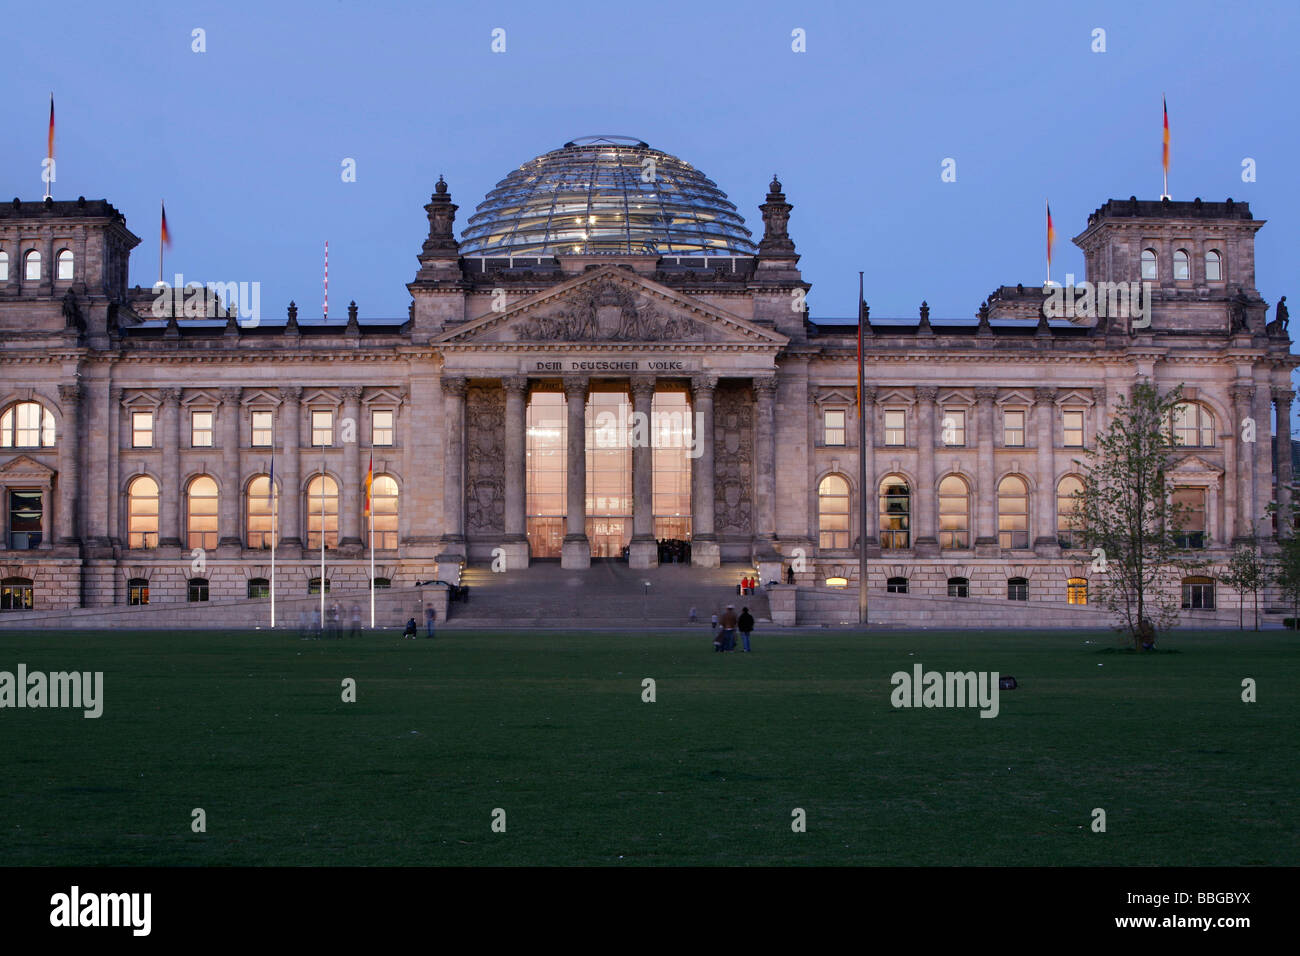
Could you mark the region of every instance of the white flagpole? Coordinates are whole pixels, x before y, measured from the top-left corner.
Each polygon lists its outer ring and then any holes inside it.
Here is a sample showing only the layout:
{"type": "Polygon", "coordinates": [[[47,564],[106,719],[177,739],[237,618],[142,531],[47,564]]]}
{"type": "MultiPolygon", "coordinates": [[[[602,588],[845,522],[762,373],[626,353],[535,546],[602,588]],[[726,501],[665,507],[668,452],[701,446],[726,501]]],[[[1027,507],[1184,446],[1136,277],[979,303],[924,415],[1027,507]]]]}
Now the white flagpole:
{"type": "Polygon", "coordinates": [[[371,622],[370,626],[372,630],[375,628],[375,592],[374,559],[373,526],[373,501],[371,501],[370,514],[369,542],[370,558],[370,600],[371,622]]]}
{"type": "Polygon", "coordinates": [[[322,446],[322,459],[320,488],[322,508],[321,513],[321,562],[319,582],[321,626],[324,635],[325,622],[325,535],[326,531],[325,502],[325,487],[324,483],[325,471],[325,463],[324,446],[322,446]]]}
{"type": "Polygon", "coordinates": [[[271,557],[270,590],[271,606],[271,628],[274,629],[276,620],[275,607],[275,562],[276,540],[278,534],[277,521],[277,508],[278,496],[275,488],[274,477],[273,456],[270,483],[270,491],[272,503],[271,557]]]}

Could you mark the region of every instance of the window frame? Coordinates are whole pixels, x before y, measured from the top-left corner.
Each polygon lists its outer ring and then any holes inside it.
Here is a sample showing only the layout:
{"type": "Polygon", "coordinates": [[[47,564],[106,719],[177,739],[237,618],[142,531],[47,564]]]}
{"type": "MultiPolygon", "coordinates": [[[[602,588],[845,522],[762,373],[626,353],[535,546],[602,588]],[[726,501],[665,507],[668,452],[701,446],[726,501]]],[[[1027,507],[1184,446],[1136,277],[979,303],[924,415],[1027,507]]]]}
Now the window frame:
{"type": "Polygon", "coordinates": [[[210,582],[209,578],[195,577],[187,580],[187,603],[200,603],[209,602],[210,598],[210,582]]]}
{"type": "Polygon", "coordinates": [[[1088,603],[1088,582],[1086,578],[1078,577],[1067,578],[1067,605],[1086,606],[1088,603]],[[1082,595],[1082,600],[1077,599],[1082,595]]]}
{"type": "Polygon", "coordinates": [[[309,419],[310,425],[311,447],[315,448],[334,447],[334,437],[335,413],[333,409],[326,409],[314,408],[310,410],[309,419]],[[317,416],[329,416],[329,426],[317,426],[317,416]],[[328,441],[322,441],[316,439],[328,431],[328,441]]]}
{"type": "Polygon", "coordinates": [[[1028,602],[1028,589],[1029,583],[1027,578],[1021,577],[1013,577],[1007,579],[1007,600],[1014,601],[1028,602]]]}
{"type": "Polygon", "coordinates": [[[1158,254],[1154,248],[1146,248],[1141,251],[1140,262],[1140,279],[1144,281],[1159,281],[1158,254]]]}
{"type": "Polygon", "coordinates": [[[265,409],[252,409],[250,413],[250,447],[259,448],[273,448],[275,437],[275,416],[273,411],[265,409]],[[267,416],[268,424],[264,427],[258,425],[259,416],[267,416]],[[267,438],[265,442],[258,442],[259,432],[267,432],[267,438]]]}
{"type": "Polygon", "coordinates": [[[35,592],[34,580],[20,575],[11,575],[0,580],[0,614],[15,611],[35,610],[34,596],[35,592]],[[20,606],[14,606],[17,595],[20,606]]]}
{"type": "Polygon", "coordinates": [[[887,475],[878,484],[878,531],[881,550],[907,550],[911,548],[910,527],[911,507],[912,499],[910,482],[901,476],[887,475]],[[888,511],[888,504],[900,500],[905,503],[905,511],[888,511]],[[904,489],[904,494],[886,494],[886,484],[904,489]],[[898,519],[902,518],[903,528],[886,527],[886,522],[898,519]]]}
{"type": "Polygon", "coordinates": [[[128,589],[127,602],[128,606],[146,606],[150,604],[149,580],[145,578],[133,578],[128,580],[128,589]]]}
{"type": "Polygon", "coordinates": [[[964,577],[951,577],[947,579],[947,596],[958,598],[969,598],[969,579],[964,577]]]}
{"type": "Polygon", "coordinates": [[[133,550],[152,550],[158,548],[161,525],[161,488],[157,480],[147,474],[138,474],[129,481],[126,492],[127,502],[126,512],[127,526],[127,548],[133,550]],[[138,495],[132,491],[142,481],[149,481],[154,486],[154,494],[150,496],[138,495]],[[153,512],[136,512],[134,504],[137,499],[142,500],[151,500],[155,503],[153,512]],[[135,531],[135,518],[153,519],[153,531],[135,531]]]}
{"type": "Polygon", "coordinates": [[[212,409],[191,409],[190,414],[190,448],[214,448],[215,413],[212,409]],[[207,416],[207,425],[206,429],[199,427],[198,416],[207,416]],[[207,443],[201,443],[197,440],[206,431],[207,443]]]}
{"type": "Polygon", "coordinates": [[[1027,479],[1018,474],[1007,474],[1000,479],[997,486],[995,498],[997,528],[999,547],[1005,550],[1026,550],[1032,546],[1030,535],[1031,527],[1031,506],[1032,490],[1027,479]],[[1006,529],[1002,527],[1004,517],[1015,518],[1023,515],[1025,528],[1021,529],[1006,529]],[[1005,512],[1003,506],[1003,500],[1024,500],[1024,512],[1005,512]],[[1018,481],[1024,490],[1023,494],[1004,494],[1003,485],[1010,480],[1018,481]],[[1017,535],[1023,535],[1024,544],[1016,545],[1017,535]]]}
{"type": "Polygon", "coordinates": [[[154,448],[155,415],[153,410],[146,410],[132,409],[131,414],[131,449],[150,449],[154,448]],[[141,428],[138,423],[140,418],[147,418],[148,422],[147,428],[141,428]],[[148,444],[140,443],[139,436],[147,432],[148,438],[148,444]]]}
{"type": "Polygon", "coordinates": [[[909,578],[894,576],[887,579],[886,586],[886,593],[894,593],[905,594],[909,593],[909,578]]]}
{"type": "Polygon", "coordinates": [[[1189,252],[1184,248],[1181,247],[1173,251],[1172,262],[1172,276],[1175,281],[1190,281],[1192,277],[1191,272],[1191,258],[1189,252]],[[1180,264],[1185,274],[1180,275],[1180,264]]]}
{"type": "Polygon", "coordinates": [[[1003,425],[1002,445],[1006,448],[1022,448],[1026,447],[1027,414],[1025,409],[1021,407],[1012,407],[1002,409],[1003,425]],[[1007,418],[1013,415],[1019,417],[1019,428],[1013,428],[1007,418]],[[1019,441],[1014,442],[1009,440],[1013,432],[1019,433],[1019,441]]]}
{"type": "Polygon", "coordinates": [[[65,247],[55,254],[55,281],[75,281],[75,256],[72,250],[65,247]],[[67,275],[63,274],[65,262],[67,266],[67,275]]]}
{"type": "Polygon", "coordinates": [[[1217,609],[1216,581],[1212,578],[1201,576],[1191,576],[1181,579],[1182,593],[1181,610],[1204,610],[1213,611],[1217,609]]]}
{"type": "Polygon", "coordinates": [[[1078,407],[1061,408],[1062,420],[1061,424],[1062,430],[1062,448],[1084,448],[1086,444],[1086,418],[1085,409],[1078,407]],[[1070,426],[1069,422],[1072,416],[1077,416],[1078,424],[1077,429],[1070,426]],[[1077,431],[1078,442],[1070,442],[1071,433],[1077,431]]]}
{"type": "Polygon", "coordinates": [[[906,409],[892,408],[883,409],[884,423],[884,447],[907,447],[907,414],[906,409]],[[891,416],[898,416],[899,425],[895,426],[890,426],[891,416]],[[890,440],[895,437],[899,440],[890,440]]]}
{"type": "Polygon", "coordinates": [[[46,487],[37,487],[6,486],[4,490],[4,544],[10,551],[37,550],[46,539],[47,512],[46,507],[46,487]],[[34,531],[15,531],[13,526],[15,512],[23,509],[15,508],[14,495],[33,495],[37,495],[39,510],[39,527],[34,531]],[[26,535],[25,547],[17,547],[16,535],[26,535]]]}
{"type": "MultiPolygon", "coordinates": [[[[818,544],[819,550],[846,550],[851,546],[852,524],[852,486],[846,477],[837,473],[831,473],[824,476],[817,484],[817,502],[818,544]],[[828,483],[834,481],[843,485],[843,492],[828,493],[825,489],[828,483]],[[827,519],[839,519],[842,515],[844,528],[826,527],[827,519]],[[826,502],[842,503],[843,511],[826,509],[826,502]]],[[[839,522],[831,520],[831,526],[839,522]]]]}
{"type": "Polygon", "coordinates": [[[956,407],[958,408],[944,408],[942,412],[940,434],[941,442],[944,448],[966,448],[966,408],[956,407]],[[951,416],[957,416],[957,422],[953,430],[956,440],[948,442],[945,437],[947,430],[945,423],[951,416]]]}
{"type": "Polygon", "coordinates": [[[847,408],[839,407],[823,409],[823,445],[827,447],[842,447],[847,445],[847,425],[848,421],[847,408]],[[832,416],[837,416],[840,421],[837,425],[832,425],[832,416]],[[838,440],[832,439],[834,433],[838,433],[838,440]]]}
{"type": "MultiPolygon", "coordinates": [[[[958,474],[947,474],[940,480],[937,492],[937,514],[938,534],[940,550],[964,550],[969,548],[970,534],[971,493],[969,483],[958,474]],[[943,529],[944,514],[944,502],[959,499],[963,502],[963,509],[960,513],[962,524],[960,529],[943,529]],[[944,485],[953,480],[960,484],[964,490],[961,496],[944,492],[944,485]]],[[[959,513],[951,512],[946,515],[951,518],[959,513]]]]}
{"type": "Polygon", "coordinates": [[[1205,282],[1224,282],[1224,261],[1222,251],[1212,248],[1206,250],[1204,257],[1205,282]],[[1211,256],[1213,260],[1217,273],[1213,278],[1210,274],[1211,256]]]}
{"type": "Polygon", "coordinates": [[[0,448],[25,449],[53,448],[57,446],[58,428],[51,410],[42,403],[34,399],[14,401],[0,412],[0,448]],[[35,409],[36,425],[24,424],[22,420],[29,409],[35,409]],[[20,442],[20,435],[30,435],[34,430],[36,442],[33,444],[20,442]]]}
{"type": "Polygon", "coordinates": [[[396,434],[395,424],[396,420],[396,414],[395,410],[388,408],[371,409],[371,447],[394,447],[396,434]],[[377,425],[376,418],[381,415],[388,415],[388,426],[377,425]],[[382,432],[387,432],[387,441],[380,441],[379,437],[382,432]]]}

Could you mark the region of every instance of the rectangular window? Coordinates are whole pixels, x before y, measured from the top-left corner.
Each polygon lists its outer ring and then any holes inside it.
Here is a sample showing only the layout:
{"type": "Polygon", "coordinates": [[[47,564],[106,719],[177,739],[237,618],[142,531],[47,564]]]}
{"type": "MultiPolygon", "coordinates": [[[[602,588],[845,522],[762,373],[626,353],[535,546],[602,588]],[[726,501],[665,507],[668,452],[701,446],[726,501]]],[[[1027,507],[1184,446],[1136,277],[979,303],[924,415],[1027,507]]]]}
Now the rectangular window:
{"type": "Polygon", "coordinates": [[[1182,608],[1192,610],[1215,610],[1215,587],[1212,583],[1184,583],[1183,588],[1182,608]]]}
{"type": "Polygon", "coordinates": [[[6,578],[0,585],[0,611],[9,611],[32,610],[34,606],[33,595],[33,585],[31,579],[17,578],[6,578]]]}
{"type": "Polygon", "coordinates": [[[1063,447],[1084,447],[1084,414],[1082,410],[1063,410],[1063,447]]]}
{"type": "Polygon", "coordinates": [[[1004,447],[1023,447],[1025,443],[1025,412],[1021,410],[1005,410],[1004,415],[1004,447]]]}
{"type": "Polygon", "coordinates": [[[14,550],[29,550],[37,547],[42,542],[42,492],[38,490],[14,490],[9,493],[9,542],[8,547],[14,550]]]}
{"type": "Polygon", "coordinates": [[[942,441],[945,446],[954,447],[964,446],[966,442],[965,432],[966,424],[966,418],[965,411],[961,409],[944,409],[942,425],[942,441]]]}
{"type": "Polygon", "coordinates": [[[906,413],[902,410],[885,410],[885,446],[902,446],[906,444],[906,413]]]}
{"type": "Polygon", "coordinates": [[[372,413],[372,446],[394,446],[394,413],[390,410],[377,410],[372,413]]]}
{"type": "Polygon", "coordinates": [[[252,439],[251,443],[253,447],[269,447],[273,445],[273,413],[268,411],[253,411],[252,416],[252,439]]]}
{"type": "Polygon", "coordinates": [[[191,447],[213,447],[213,413],[209,411],[196,411],[191,413],[191,447]]]}
{"type": "Polygon", "coordinates": [[[1172,497],[1173,504],[1178,509],[1181,520],[1181,528],[1174,538],[1178,547],[1188,549],[1202,549],[1205,545],[1206,520],[1205,495],[1205,488],[1175,488],[1172,497]]]}
{"type": "Polygon", "coordinates": [[[132,412],[132,448],[153,448],[153,412],[132,412]]]}
{"type": "Polygon", "coordinates": [[[149,586],[147,581],[139,579],[133,579],[129,582],[128,589],[128,605],[134,606],[149,605],[149,586]]]}
{"type": "Polygon", "coordinates": [[[828,446],[842,446],[846,444],[846,412],[842,409],[827,409],[824,414],[824,444],[828,446]]]}
{"type": "Polygon", "coordinates": [[[188,582],[187,593],[187,602],[205,602],[209,601],[209,582],[205,579],[192,579],[188,582]]]}
{"type": "Polygon", "coordinates": [[[311,415],[312,437],[312,445],[317,447],[333,445],[333,412],[312,410],[311,415]]]}

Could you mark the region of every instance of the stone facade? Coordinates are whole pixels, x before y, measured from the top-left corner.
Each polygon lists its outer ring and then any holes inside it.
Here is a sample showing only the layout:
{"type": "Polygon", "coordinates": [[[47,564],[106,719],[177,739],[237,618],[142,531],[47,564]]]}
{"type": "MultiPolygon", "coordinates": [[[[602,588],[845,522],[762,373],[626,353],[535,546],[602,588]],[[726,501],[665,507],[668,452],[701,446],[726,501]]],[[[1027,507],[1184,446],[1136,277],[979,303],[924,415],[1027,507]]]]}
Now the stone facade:
{"type": "MultiPolygon", "coordinates": [[[[793,565],[803,586],[857,578],[857,531],[865,498],[872,592],[906,578],[909,596],[948,599],[951,579],[965,579],[970,598],[1007,601],[1009,579],[1025,579],[1028,602],[1065,603],[1068,579],[1090,579],[1090,558],[1061,539],[1057,495],[1117,403],[1139,379],[1177,386],[1203,415],[1172,476],[1204,503],[1204,554],[1219,568],[1235,542],[1275,547],[1266,505],[1290,502],[1291,339],[1255,288],[1253,237],[1262,224],[1244,203],[1108,201],[1074,241],[1084,250],[1089,282],[1151,283],[1149,314],[1046,317],[1042,287],[999,286],[967,321],[872,320],[864,307],[867,445],[858,447],[855,326],[813,322],[797,307],[807,290],[787,228],[792,208],[775,180],[761,208],[765,235],[755,255],[692,259],[641,252],[498,259],[461,255],[453,230],[456,209],[442,181],[426,207],[429,223],[406,321],[300,322],[291,304],[285,322],[241,323],[233,314],[191,319],[173,307],[159,316],[153,291],[127,287],[127,257],[138,241],[108,202],[17,202],[0,207],[0,415],[12,413],[0,459],[5,522],[0,575],[41,610],[126,605],[144,581],[152,603],[185,602],[200,579],[211,602],[241,599],[271,573],[260,533],[272,528],[256,489],[276,475],[277,593],[300,598],[319,574],[320,524],[330,539],[325,572],[332,590],[366,588],[370,572],[364,484],[369,465],[397,485],[395,545],[376,549],[376,574],[398,587],[457,576],[464,565],[504,558],[516,569],[530,562],[526,420],[530,398],[542,390],[561,394],[568,434],[561,560],[567,568],[588,566],[586,402],[593,389],[625,391],[631,409],[647,412],[656,389],[685,392],[702,430],[690,481],[692,560],[706,566],[735,562],[774,575],[793,565]],[[22,531],[14,492],[40,492],[38,538],[22,531]],[[895,527],[901,500],[885,501],[884,482],[906,488],[905,527],[895,527]],[[24,423],[48,413],[53,439],[24,423]],[[1269,440],[1275,410],[1281,439],[1275,461],[1269,440]],[[71,251],[70,277],[57,277],[60,252],[71,251]],[[869,479],[864,495],[857,476],[860,453],[869,479]],[[42,258],[27,278],[29,252],[42,258]],[[1244,440],[1250,418],[1259,437],[1244,440]]],[[[655,563],[652,456],[637,448],[631,453],[629,556],[635,567],[655,563]]],[[[1223,587],[1220,608],[1236,599],[1223,587]]]]}

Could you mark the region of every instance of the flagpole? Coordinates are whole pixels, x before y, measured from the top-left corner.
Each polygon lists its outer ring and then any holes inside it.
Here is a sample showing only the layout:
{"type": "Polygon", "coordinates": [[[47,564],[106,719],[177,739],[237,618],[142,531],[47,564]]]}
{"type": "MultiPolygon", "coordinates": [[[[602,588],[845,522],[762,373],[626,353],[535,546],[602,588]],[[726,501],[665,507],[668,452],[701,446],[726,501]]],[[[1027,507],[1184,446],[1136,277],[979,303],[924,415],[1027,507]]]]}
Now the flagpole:
{"type": "Polygon", "coordinates": [[[1046,285],[1051,287],[1051,267],[1052,227],[1050,211],[1050,201],[1045,199],[1045,203],[1047,219],[1047,252],[1046,256],[1047,266],[1047,274],[1046,285]]]}
{"type": "Polygon", "coordinates": [[[373,521],[373,509],[370,516],[369,540],[370,562],[370,601],[371,621],[370,626],[372,630],[375,628],[375,587],[374,564],[373,521]]]}
{"type": "Polygon", "coordinates": [[[271,629],[275,628],[276,615],[275,596],[275,563],[276,541],[278,534],[277,519],[278,505],[278,496],[276,492],[274,474],[274,443],[273,441],[270,475],[270,492],[272,508],[271,549],[270,593],[271,623],[271,629]]]}
{"type": "MultiPolygon", "coordinates": [[[[160,227],[159,262],[158,282],[161,283],[163,280],[165,239],[160,227]]],[[[160,210],[161,222],[165,222],[165,201],[160,200],[160,210]]],[[[173,300],[173,315],[175,311],[173,300]]]]}
{"type": "Polygon", "coordinates": [[[860,517],[859,540],[859,624],[865,627],[868,622],[867,512],[866,417],[862,401],[864,381],[863,328],[863,272],[859,271],[858,320],[858,356],[857,367],[859,443],[858,448],[860,517]]]}
{"type": "Polygon", "coordinates": [[[325,471],[325,464],[324,445],[322,445],[322,456],[320,490],[321,497],[321,562],[319,583],[320,603],[320,611],[322,626],[322,634],[325,626],[325,558],[326,523],[325,510],[325,487],[324,483],[325,471]]]}
{"type": "Polygon", "coordinates": [[[50,117],[47,147],[47,158],[51,161],[46,171],[45,198],[51,199],[51,178],[56,174],[53,168],[54,150],[54,97],[51,91],[50,100],[50,117]]]}
{"type": "Polygon", "coordinates": [[[1162,200],[1171,199],[1168,189],[1168,177],[1170,134],[1167,110],[1167,102],[1165,97],[1162,93],[1163,129],[1162,163],[1163,171],[1163,183],[1162,200]]]}

